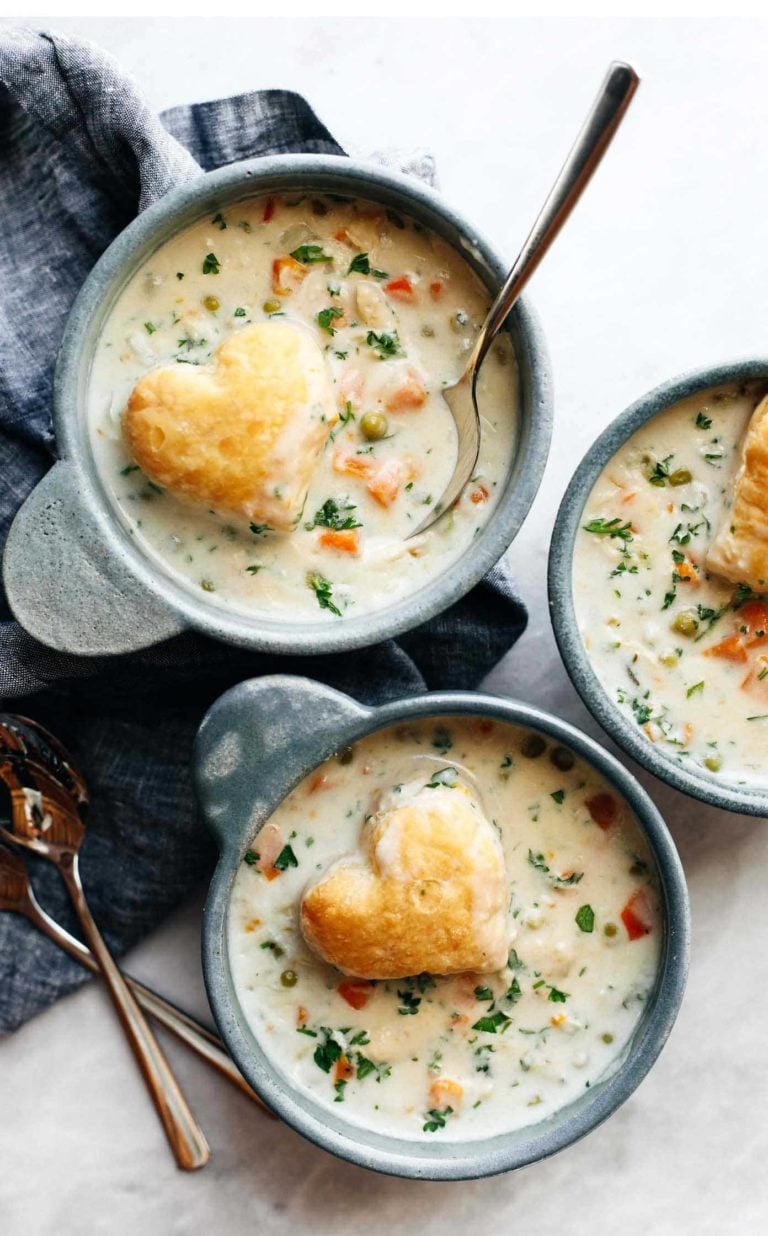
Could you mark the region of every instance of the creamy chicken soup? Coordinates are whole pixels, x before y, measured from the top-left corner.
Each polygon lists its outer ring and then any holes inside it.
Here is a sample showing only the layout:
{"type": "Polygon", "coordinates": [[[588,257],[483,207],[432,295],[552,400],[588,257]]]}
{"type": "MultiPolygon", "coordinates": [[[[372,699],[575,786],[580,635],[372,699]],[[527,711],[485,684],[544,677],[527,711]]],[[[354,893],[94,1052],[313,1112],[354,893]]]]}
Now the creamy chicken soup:
{"type": "MultiPolygon", "coordinates": [[[[288,796],[253,841],[236,876],[228,918],[229,959],[241,1008],[263,1050],[291,1083],[324,1105],[342,1105],[343,1117],[381,1133],[420,1139],[473,1140],[532,1124],[560,1109],[614,1070],[622,1059],[656,980],[663,928],[654,863],[632,813],[588,764],[536,733],[487,719],[444,718],[382,730],[337,755],[310,775],[288,796]],[[362,838],[398,798],[446,813],[445,796],[463,788],[481,809],[503,861],[503,962],[499,968],[442,977],[425,972],[384,980],[360,980],[320,960],[301,935],[299,909],[317,887],[359,863],[362,838]]],[[[367,869],[354,897],[386,877],[402,883],[403,914],[415,938],[423,901],[441,895],[426,866],[408,882],[401,818],[398,843],[378,832],[374,875],[367,869]]],[[[354,956],[365,930],[351,931],[349,896],[334,908],[346,957],[354,956]]],[[[471,904],[482,944],[496,948],[486,915],[493,908],[476,883],[471,904]]],[[[439,948],[460,946],[449,924],[436,924],[426,915],[434,939],[418,942],[439,948]]],[[[403,932],[386,920],[378,924],[380,952],[403,947],[403,932]]],[[[449,827],[434,858],[434,877],[448,849],[449,827]]],[[[458,857],[455,879],[464,879],[458,857]]]]}
{"type": "MultiPolygon", "coordinates": [[[[518,383],[514,352],[506,336],[495,345],[478,382],[483,436],[477,469],[461,500],[433,531],[407,539],[434,507],[452,473],[456,456],[456,428],[440,391],[457,378],[489,304],[488,294],[462,258],[440,239],[412,221],[368,203],[316,196],[246,200],[193,225],[162,246],[130,281],[111,312],[97,346],[88,393],[91,435],[99,472],[127,528],[143,549],[191,588],[204,590],[211,602],[242,612],[289,613],[302,621],[333,622],[392,604],[444,572],[471,544],[500,497],[514,453],[518,383]],[[124,412],[137,383],[158,366],[196,367],[208,382],[220,346],[262,321],[297,323],[319,349],[332,386],[333,422],[322,409],[324,448],[312,472],[307,498],[293,530],[278,532],[265,520],[239,518],[210,502],[194,505],[143,473],[125,445],[124,412]]],[[[239,452],[236,436],[211,442],[222,469],[233,464],[225,455],[239,452]]],[[[177,436],[186,450],[190,434],[205,437],[207,430],[183,422],[177,436]]],[[[165,433],[154,427],[150,447],[162,447],[165,433]]],[[[277,501],[283,497],[281,472],[272,489],[277,501]]]]}
{"type": "Polygon", "coordinates": [[[717,532],[728,523],[741,440],[762,390],[755,386],[728,386],[691,397],[657,415],[630,437],[606,466],[588,497],[575,547],[573,570],[573,594],[580,633],[597,676],[616,705],[665,756],[681,765],[732,783],[765,785],[768,744],[768,599],[757,597],[748,585],[730,582],[707,570],[705,557],[717,532]]]}

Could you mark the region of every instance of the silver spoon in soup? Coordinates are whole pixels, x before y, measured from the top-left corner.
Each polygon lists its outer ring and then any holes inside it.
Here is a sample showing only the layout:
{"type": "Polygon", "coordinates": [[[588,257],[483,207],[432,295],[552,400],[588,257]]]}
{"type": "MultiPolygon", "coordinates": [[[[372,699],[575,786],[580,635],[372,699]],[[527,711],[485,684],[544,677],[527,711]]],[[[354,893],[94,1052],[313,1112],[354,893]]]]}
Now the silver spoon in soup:
{"type": "Polygon", "coordinates": [[[481,328],[460,378],[442,392],[456,424],[458,439],[457,461],[451,480],[426,519],[411,533],[409,538],[428,529],[453,505],[472,476],[478,459],[481,432],[477,398],[478,373],[485,357],[516,302],[590,181],[618,127],[639,84],[639,77],[630,65],[616,61],[611,66],[573,147],[510,272],[495,299],[481,328]]]}

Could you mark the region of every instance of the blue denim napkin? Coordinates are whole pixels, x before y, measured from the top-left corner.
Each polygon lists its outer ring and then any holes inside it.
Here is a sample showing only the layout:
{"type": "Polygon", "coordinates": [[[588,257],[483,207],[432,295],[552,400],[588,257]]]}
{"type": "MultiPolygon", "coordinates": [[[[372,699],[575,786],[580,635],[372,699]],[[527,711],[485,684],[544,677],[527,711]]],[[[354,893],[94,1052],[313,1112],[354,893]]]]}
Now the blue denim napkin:
{"type": "MultiPolygon", "coordinates": [[[[56,457],[50,409],[53,366],[68,309],[91,266],[118,232],[139,212],[181,181],[247,157],[285,152],[344,153],[301,96],[274,89],[154,114],[111,57],[83,41],[27,30],[0,31],[0,424],[0,546],[19,506],[56,457]]],[[[299,658],[265,656],[232,649],[198,636],[182,635],[150,650],[118,658],[80,658],[55,653],[32,640],[14,621],[0,595],[0,694],[3,709],[40,719],[66,744],[86,775],[92,792],[92,822],[82,853],[82,875],[95,916],[116,954],[136,943],[210,873],[216,854],[196,815],[188,766],[193,736],[206,707],[225,689],[244,678],[275,671],[309,674],[370,703],[432,688],[474,687],[522,632],[528,619],[505,567],[501,565],[453,609],[397,641],[342,656],[299,658]]],[[[21,919],[5,913],[0,916],[0,1033],[6,1033],[84,980],[87,974],[21,919]]],[[[63,889],[52,867],[33,862],[33,879],[42,905],[76,931],[63,889]]]]}

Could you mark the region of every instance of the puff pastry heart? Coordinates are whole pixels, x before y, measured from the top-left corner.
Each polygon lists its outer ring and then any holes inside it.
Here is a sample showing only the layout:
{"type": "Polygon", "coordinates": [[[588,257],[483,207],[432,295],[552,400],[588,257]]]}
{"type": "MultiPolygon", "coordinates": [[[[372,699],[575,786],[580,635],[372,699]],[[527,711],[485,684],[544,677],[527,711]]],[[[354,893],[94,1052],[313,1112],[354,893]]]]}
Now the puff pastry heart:
{"type": "Polygon", "coordinates": [[[424,972],[443,974],[498,970],[506,963],[509,939],[504,859],[498,836],[466,786],[427,788],[423,780],[386,796],[378,813],[369,820],[362,833],[360,854],[343,857],[306,889],[301,903],[301,927],[307,943],[316,953],[345,973],[367,979],[399,978],[424,972]]]}
{"type": "Polygon", "coordinates": [[[306,331],[287,322],[270,321],[243,328],[220,345],[208,366],[173,365],[154,369],[142,377],[132,391],[123,419],[124,440],[131,455],[152,480],[188,502],[231,512],[281,531],[290,531],[299,521],[314,465],[338,417],[323,354],[306,331]]]}
{"type": "Polygon", "coordinates": [[[733,583],[746,583],[757,593],[768,593],[768,395],[758,405],[752,415],[741,448],[741,461],[734,483],[732,504],[721,527],[710,546],[706,561],[707,567],[733,583]]]}

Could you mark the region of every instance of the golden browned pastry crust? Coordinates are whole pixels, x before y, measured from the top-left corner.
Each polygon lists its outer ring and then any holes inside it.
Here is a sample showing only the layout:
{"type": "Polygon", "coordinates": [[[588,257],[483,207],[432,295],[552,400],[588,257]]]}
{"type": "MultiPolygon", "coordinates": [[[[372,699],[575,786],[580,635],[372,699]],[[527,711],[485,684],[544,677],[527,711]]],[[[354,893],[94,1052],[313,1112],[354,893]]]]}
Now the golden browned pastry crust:
{"type": "Polygon", "coordinates": [[[497,834],[465,786],[426,788],[422,780],[416,788],[405,786],[396,797],[409,799],[400,805],[392,805],[393,794],[364,828],[361,853],[343,858],[305,890],[301,906],[301,927],[308,945],[325,960],[349,975],[370,979],[398,978],[425,972],[444,974],[501,969],[507,959],[509,936],[507,919],[504,858],[497,834]]]}
{"type": "Polygon", "coordinates": [[[758,593],[768,593],[768,396],[759,403],[752,416],[742,444],[740,466],[735,479],[732,505],[722,526],[711,545],[707,557],[707,568],[734,583],[745,583],[758,593]]]}
{"type": "Polygon", "coordinates": [[[150,478],[185,501],[231,512],[281,531],[291,530],[299,520],[314,465],[338,416],[327,369],[320,349],[305,330],[286,322],[270,321],[244,328],[222,343],[206,367],[176,365],[153,369],[133,388],[123,419],[124,438],[131,455],[150,478]]]}

